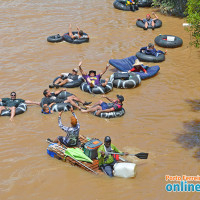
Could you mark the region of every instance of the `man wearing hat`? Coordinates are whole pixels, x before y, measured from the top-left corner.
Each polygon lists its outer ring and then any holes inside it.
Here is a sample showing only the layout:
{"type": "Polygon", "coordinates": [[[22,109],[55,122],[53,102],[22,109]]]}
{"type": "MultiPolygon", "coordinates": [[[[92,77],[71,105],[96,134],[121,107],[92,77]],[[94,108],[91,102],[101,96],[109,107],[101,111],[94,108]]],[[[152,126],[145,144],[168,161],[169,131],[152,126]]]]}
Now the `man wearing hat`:
{"type": "Polygon", "coordinates": [[[144,47],[140,48],[140,53],[144,53],[148,55],[152,55],[156,57],[157,57],[161,54],[166,54],[167,52],[167,50],[164,52],[160,50],[157,51],[154,47],[154,44],[150,43],[149,43],[147,47],[144,47]]]}
{"type": "Polygon", "coordinates": [[[141,20],[142,19],[137,19],[139,22],[139,20],[144,22],[142,23],[145,23],[145,27],[142,29],[147,30],[148,26],[151,25],[152,26],[152,30],[154,30],[155,22],[154,21],[158,19],[158,17],[153,11],[152,14],[156,17],[152,19],[150,15],[151,14],[147,14],[145,19],[141,20]]]}
{"type": "Polygon", "coordinates": [[[103,112],[111,112],[121,110],[123,105],[122,102],[124,101],[124,97],[121,95],[117,95],[117,99],[116,100],[109,98],[104,95],[101,96],[104,98],[105,98],[111,102],[110,104],[109,102],[109,104],[101,100],[92,106],[88,108],[90,109],[85,110],[81,109],[81,112],[87,113],[89,112],[93,112],[97,111],[96,114],[97,115],[98,115],[103,112]]]}
{"type": "Polygon", "coordinates": [[[71,82],[77,80],[78,80],[79,76],[77,75],[78,71],[77,67],[76,69],[75,67],[72,71],[72,73],[62,73],[60,74],[60,78],[57,79],[54,84],[49,85],[49,88],[54,88],[54,87],[58,88],[69,82],[71,82]]]}
{"type": "Polygon", "coordinates": [[[99,86],[100,85],[104,87],[107,85],[108,81],[108,79],[105,79],[105,83],[100,83],[100,80],[105,72],[106,72],[110,65],[111,64],[107,64],[106,68],[105,69],[102,73],[96,75],[96,71],[92,70],[89,71],[88,76],[87,73],[83,71],[81,67],[82,63],[82,60],[79,64],[79,68],[81,73],[83,77],[90,87],[94,87],[95,85],[99,86]]]}
{"type": "MultiPolygon", "coordinates": [[[[116,161],[114,157],[116,156],[109,153],[123,153],[117,149],[112,143],[111,145],[111,138],[108,136],[106,136],[104,140],[104,144],[103,144],[99,147],[97,152],[98,152],[99,167],[101,168],[103,172],[107,174],[108,176],[113,177],[113,167],[116,162],[116,161]]],[[[128,155],[128,153],[126,152],[124,152],[124,155],[128,155]]]]}
{"type": "Polygon", "coordinates": [[[133,72],[137,72],[144,71],[142,72],[147,73],[147,71],[142,67],[143,63],[141,62],[137,59],[136,58],[134,65],[133,63],[133,68],[132,69],[128,71],[128,73],[133,72]]]}

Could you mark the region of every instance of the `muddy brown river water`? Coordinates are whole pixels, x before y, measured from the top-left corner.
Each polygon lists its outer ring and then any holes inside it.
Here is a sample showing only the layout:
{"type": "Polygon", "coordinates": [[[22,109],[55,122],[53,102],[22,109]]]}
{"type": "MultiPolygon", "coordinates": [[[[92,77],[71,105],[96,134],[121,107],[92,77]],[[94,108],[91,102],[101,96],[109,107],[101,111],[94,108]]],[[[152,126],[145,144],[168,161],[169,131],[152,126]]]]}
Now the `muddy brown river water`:
{"type": "MultiPolygon", "coordinates": [[[[65,0],[46,1],[42,0],[1,0],[0,4],[1,34],[0,82],[1,86],[0,97],[8,97],[11,91],[16,91],[19,98],[41,101],[43,91],[57,75],[63,72],[69,72],[73,67],[77,67],[79,61],[83,59],[83,70],[95,69],[100,73],[110,58],[119,59],[134,55],[140,47],[145,46],[150,42],[154,42],[154,38],[159,34],[172,34],[183,38],[183,46],[179,48],[169,49],[165,61],[159,64],[161,69],[158,75],[148,80],[142,81],[141,85],[134,89],[115,89],[107,95],[113,99],[118,93],[125,97],[124,107],[127,113],[121,118],[111,119],[101,119],[89,114],[84,114],[76,111],[81,127],[81,135],[103,139],[106,135],[110,135],[114,144],[120,149],[132,153],[149,152],[149,160],[140,160],[133,157],[127,157],[137,164],[137,176],[133,179],[111,178],[104,176],[96,176],[48,156],[46,152],[47,145],[46,138],[54,138],[59,135],[64,135],[57,123],[58,112],[48,116],[40,114],[41,108],[31,105],[24,114],[15,117],[13,122],[10,122],[8,117],[0,117],[0,199],[5,200],[45,200],[57,200],[68,199],[87,200],[142,199],[154,200],[166,199],[187,200],[200,198],[197,192],[190,192],[174,193],[165,191],[165,175],[189,175],[194,176],[200,173],[199,160],[194,157],[195,148],[186,149],[177,140],[177,134],[185,133],[184,123],[195,120],[200,120],[199,112],[193,112],[186,100],[199,99],[200,79],[200,51],[189,46],[190,35],[182,25],[186,20],[157,14],[164,24],[160,29],[144,31],[135,25],[135,19],[142,18],[148,13],[155,11],[151,8],[142,8],[136,12],[125,12],[114,9],[111,0],[92,1],[88,0],[73,1],[65,0]],[[64,42],[55,44],[51,44],[46,41],[47,36],[67,32],[70,22],[75,30],[77,24],[90,35],[90,42],[86,44],[75,45],[64,42]]],[[[102,98],[98,95],[92,96],[78,89],[69,89],[69,91],[86,100],[97,101],[102,98]]],[[[63,113],[63,123],[69,125],[70,113],[63,113]]],[[[111,67],[104,76],[110,76],[115,68],[111,67]]],[[[166,49],[156,46],[156,49],[166,49]]],[[[147,63],[151,66],[155,64],[147,63]]]]}

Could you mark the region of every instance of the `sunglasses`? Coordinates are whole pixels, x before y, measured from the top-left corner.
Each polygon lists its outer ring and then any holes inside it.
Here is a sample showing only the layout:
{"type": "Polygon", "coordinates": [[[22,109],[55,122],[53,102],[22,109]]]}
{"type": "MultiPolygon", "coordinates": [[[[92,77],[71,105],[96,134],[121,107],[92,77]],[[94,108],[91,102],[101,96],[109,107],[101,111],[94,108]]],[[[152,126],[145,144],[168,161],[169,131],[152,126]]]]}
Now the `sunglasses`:
{"type": "Polygon", "coordinates": [[[15,94],[11,94],[11,96],[17,96],[15,94]]]}

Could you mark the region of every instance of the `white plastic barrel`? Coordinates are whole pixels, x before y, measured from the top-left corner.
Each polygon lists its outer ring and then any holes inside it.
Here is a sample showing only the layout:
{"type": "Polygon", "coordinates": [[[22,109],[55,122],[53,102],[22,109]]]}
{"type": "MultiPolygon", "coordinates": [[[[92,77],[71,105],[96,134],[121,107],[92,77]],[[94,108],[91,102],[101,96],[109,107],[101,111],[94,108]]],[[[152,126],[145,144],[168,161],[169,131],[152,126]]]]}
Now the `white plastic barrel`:
{"type": "Polygon", "coordinates": [[[126,178],[135,177],[136,175],[136,164],[132,163],[116,163],[114,166],[114,170],[113,172],[114,176],[126,178]]]}
{"type": "Polygon", "coordinates": [[[191,26],[193,24],[189,23],[183,23],[183,26],[191,26]]]}

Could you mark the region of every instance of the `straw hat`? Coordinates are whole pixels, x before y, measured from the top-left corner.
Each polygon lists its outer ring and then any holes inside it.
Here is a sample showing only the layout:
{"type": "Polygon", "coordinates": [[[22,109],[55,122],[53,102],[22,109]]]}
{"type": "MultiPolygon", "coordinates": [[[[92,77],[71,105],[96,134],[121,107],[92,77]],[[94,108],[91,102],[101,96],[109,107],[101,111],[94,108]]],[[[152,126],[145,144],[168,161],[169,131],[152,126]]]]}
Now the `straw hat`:
{"type": "Polygon", "coordinates": [[[142,65],[144,64],[137,59],[133,65],[131,66],[135,66],[142,65]]]}

